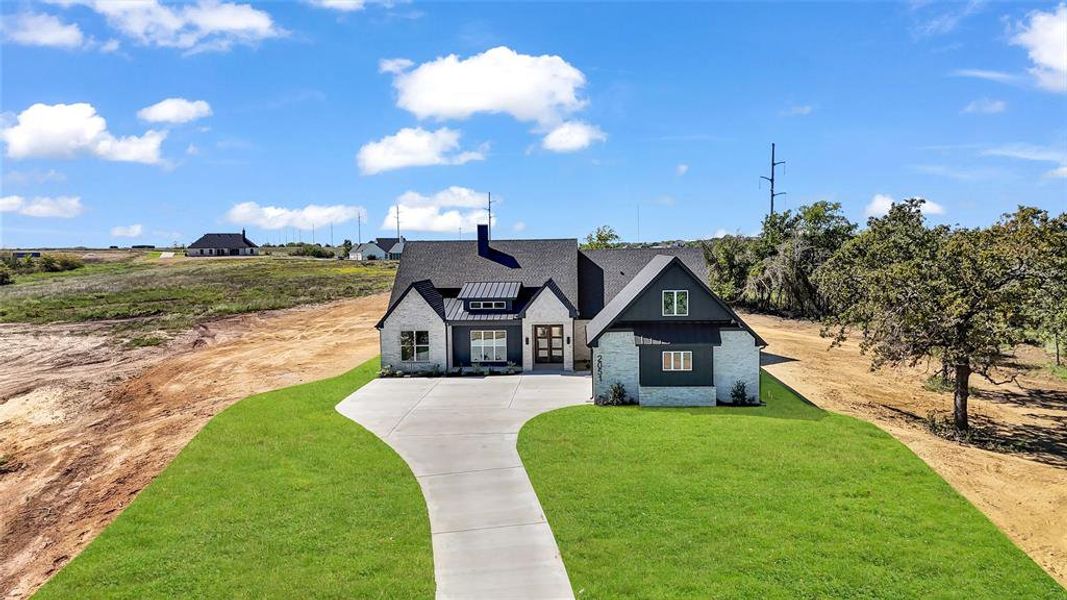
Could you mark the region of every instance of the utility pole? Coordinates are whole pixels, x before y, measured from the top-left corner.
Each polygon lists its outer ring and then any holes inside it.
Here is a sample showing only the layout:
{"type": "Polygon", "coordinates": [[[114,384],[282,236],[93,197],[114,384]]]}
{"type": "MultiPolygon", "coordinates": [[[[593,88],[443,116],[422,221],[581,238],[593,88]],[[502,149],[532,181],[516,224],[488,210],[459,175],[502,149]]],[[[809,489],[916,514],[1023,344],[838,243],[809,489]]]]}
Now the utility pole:
{"type": "Polygon", "coordinates": [[[492,205],[491,192],[487,192],[487,196],[488,198],[487,202],[488,216],[488,239],[491,239],[492,223],[492,205]]]}
{"type": "Polygon", "coordinates": [[[396,218],[397,238],[399,242],[400,236],[400,206],[398,202],[395,206],[396,206],[396,218]]]}
{"type": "Polygon", "coordinates": [[[361,232],[362,210],[357,215],[357,244],[361,246],[361,232]]]}
{"type": "Polygon", "coordinates": [[[785,163],[785,161],[775,161],[775,144],[772,142],[771,153],[771,165],[770,177],[762,176],[760,178],[770,182],[770,214],[774,216],[775,212],[774,204],[776,196],[783,195],[787,192],[775,192],[775,167],[785,163]]]}
{"type": "Polygon", "coordinates": [[[330,247],[334,247],[333,223],[331,220],[330,227],[330,247]]]}

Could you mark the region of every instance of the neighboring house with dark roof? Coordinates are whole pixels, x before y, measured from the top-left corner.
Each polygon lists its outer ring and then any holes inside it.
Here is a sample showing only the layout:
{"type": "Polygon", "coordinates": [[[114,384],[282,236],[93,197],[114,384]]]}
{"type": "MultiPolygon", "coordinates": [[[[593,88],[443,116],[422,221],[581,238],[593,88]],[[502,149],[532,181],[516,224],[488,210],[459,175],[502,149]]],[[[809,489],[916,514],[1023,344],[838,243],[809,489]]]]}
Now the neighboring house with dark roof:
{"type": "Polygon", "coordinates": [[[246,233],[244,229],[239,233],[211,233],[205,234],[186,248],[186,256],[193,257],[216,256],[253,256],[258,254],[258,246],[246,237],[246,233]]]}
{"type": "Polygon", "coordinates": [[[593,396],[606,395],[613,383],[621,383],[629,395],[646,405],[711,405],[728,400],[735,383],[742,380],[750,397],[759,397],[759,354],[766,343],[706,285],[707,267],[700,248],[637,248],[579,251],[577,239],[505,240],[489,242],[487,226],[481,225],[477,241],[407,241],[386,312],[379,323],[382,363],[392,369],[411,372],[462,368],[520,366],[524,370],[592,370],[593,396]]]}
{"type": "Polygon", "coordinates": [[[398,238],[378,238],[358,245],[351,250],[349,256],[350,259],[363,261],[372,260],[382,260],[386,259],[395,260],[399,260],[403,252],[405,244],[405,240],[402,236],[398,238]]]}

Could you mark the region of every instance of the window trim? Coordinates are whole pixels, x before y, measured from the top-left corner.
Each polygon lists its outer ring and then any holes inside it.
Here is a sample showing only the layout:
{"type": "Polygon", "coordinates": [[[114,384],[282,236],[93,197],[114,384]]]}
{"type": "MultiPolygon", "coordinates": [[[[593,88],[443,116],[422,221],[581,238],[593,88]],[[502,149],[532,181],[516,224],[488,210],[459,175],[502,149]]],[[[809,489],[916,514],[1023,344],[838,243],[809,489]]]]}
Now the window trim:
{"type": "Polygon", "coordinates": [[[401,362],[406,363],[411,363],[430,362],[430,350],[431,346],[429,332],[428,330],[400,330],[400,352],[401,362]],[[411,360],[403,360],[405,346],[404,338],[405,333],[411,333],[411,360]],[[422,344],[418,343],[418,333],[426,333],[426,343],[422,344]],[[426,353],[426,358],[422,360],[418,359],[420,347],[424,349],[426,353]]]}
{"type": "Polygon", "coordinates": [[[662,290],[661,295],[661,310],[662,316],[668,317],[681,316],[689,316],[689,289],[672,289],[670,290],[662,290]],[[684,293],[686,298],[685,307],[685,313],[678,312],[678,293],[684,293]],[[671,294],[672,299],[671,304],[673,312],[671,313],[666,312],[666,307],[665,302],[667,294],[671,294]]]}
{"type": "Polygon", "coordinates": [[[690,350],[675,350],[673,351],[663,351],[661,354],[661,370],[664,372],[691,372],[693,369],[693,352],[690,350]],[[669,363],[671,368],[663,367],[669,354],[670,358],[669,363]],[[688,355],[688,368],[684,368],[686,363],[686,355],[688,355]]]}
{"type": "Polygon", "coordinates": [[[469,332],[470,340],[470,359],[472,364],[477,363],[490,363],[507,362],[508,358],[508,338],[506,329],[474,329],[469,332]],[[484,336],[487,333],[493,333],[492,339],[487,341],[492,342],[493,354],[493,359],[489,360],[482,360],[481,356],[484,351],[486,340],[484,336]],[[475,334],[479,334],[481,337],[479,346],[483,349],[476,360],[474,350],[475,334]],[[502,347],[497,343],[502,340],[503,358],[498,358],[498,352],[502,347]],[[502,338],[496,337],[498,333],[503,334],[502,338]]]}

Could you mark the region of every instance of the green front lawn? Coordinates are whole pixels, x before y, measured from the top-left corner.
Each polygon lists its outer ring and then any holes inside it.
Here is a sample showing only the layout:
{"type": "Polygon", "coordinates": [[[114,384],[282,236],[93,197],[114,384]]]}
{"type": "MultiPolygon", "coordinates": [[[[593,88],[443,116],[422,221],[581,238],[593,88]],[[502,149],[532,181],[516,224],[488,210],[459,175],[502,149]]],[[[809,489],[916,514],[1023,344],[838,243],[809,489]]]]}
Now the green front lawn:
{"type": "Polygon", "coordinates": [[[1066,598],[1065,591],[990,522],[900,442],[869,423],[819,410],[764,373],[761,396],[768,406],[756,408],[660,409],[580,406],[538,416],[521,430],[518,448],[555,534],[576,594],[582,599],[657,598],[1066,598]]]}
{"type": "Polygon", "coordinates": [[[378,438],[335,411],[336,403],[375,377],[379,362],[376,358],[339,377],[246,398],[215,417],[148,488],[93,543],[41,589],[36,598],[432,598],[435,590],[429,523],[421,491],[406,464],[378,438]]]}

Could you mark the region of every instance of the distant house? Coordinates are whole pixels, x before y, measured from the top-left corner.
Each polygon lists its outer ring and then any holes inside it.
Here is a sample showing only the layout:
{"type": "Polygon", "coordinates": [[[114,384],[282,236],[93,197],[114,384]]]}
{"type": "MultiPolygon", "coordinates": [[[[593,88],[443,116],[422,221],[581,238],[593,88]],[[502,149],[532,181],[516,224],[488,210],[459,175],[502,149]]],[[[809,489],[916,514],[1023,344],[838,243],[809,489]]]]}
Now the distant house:
{"type": "Polygon", "coordinates": [[[258,246],[247,238],[244,229],[239,233],[207,233],[186,248],[186,256],[193,257],[218,256],[251,256],[258,255],[258,246]]]}
{"type": "Polygon", "coordinates": [[[353,260],[365,261],[370,260],[382,260],[386,259],[395,260],[399,260],[402,254],[405,243],[403,236],[398,238],[379,238],[357,245],[350,253],[349,258],[353,260]]]}
{"type": "Polygon", "coordinates": [[[520,240],[489,240],[487,225],[478,225],[478,241],[409,241],[398,270],[387,312],[378,323],[382,363],[404,372],[520,367],[524,370],[592,370],[592,396],[609,396],[614,384],[621,384],[627,395],[644,405],[663,406],[713,405],[731,401],[733,386],[743,382],[747,396],[759,398],[760,351],[767,343],[707,286],[707,264],[700,248],[623,248],[580,251],[576,239],[520,240]]]}

